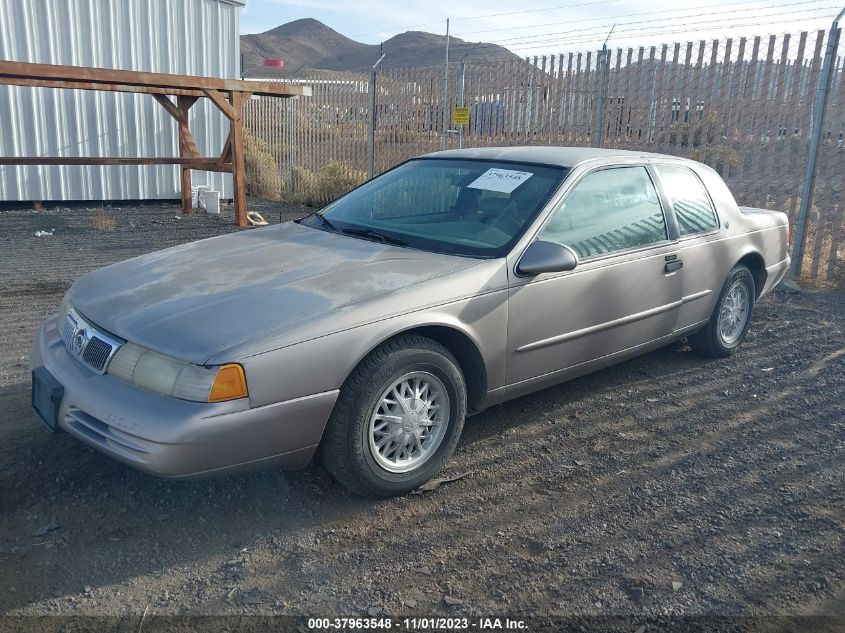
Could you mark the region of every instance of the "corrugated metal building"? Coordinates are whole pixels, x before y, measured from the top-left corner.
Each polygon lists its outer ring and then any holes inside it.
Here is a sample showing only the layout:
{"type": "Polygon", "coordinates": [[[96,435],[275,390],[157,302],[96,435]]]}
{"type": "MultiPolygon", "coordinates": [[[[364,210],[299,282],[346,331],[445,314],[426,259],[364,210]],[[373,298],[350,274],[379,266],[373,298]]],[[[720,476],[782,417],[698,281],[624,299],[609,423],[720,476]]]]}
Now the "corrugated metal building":
{"type": "MultiPolygon", "coordinates": [[[[7,60],[233,78],[239,77],[239,11],[245,0],[0,0],[0,58],[7,60]]],[[[150,95],[0,86],[0,156],[68,156],[153,157],[178,156],[177,124],[150,95]]],[[[171,199],[180,197],[179,169],[175,166],[22,166],[0,166],[0,201],[171,199]]],[[[206,99],[199,100],[191,110],[191,129],[202,155],[218,156],[228,132],[228,120],[206,99]]],[[[227,198],[231,198],[231,175],[194,171],[194,184],[210,184],[227,198]]]]}

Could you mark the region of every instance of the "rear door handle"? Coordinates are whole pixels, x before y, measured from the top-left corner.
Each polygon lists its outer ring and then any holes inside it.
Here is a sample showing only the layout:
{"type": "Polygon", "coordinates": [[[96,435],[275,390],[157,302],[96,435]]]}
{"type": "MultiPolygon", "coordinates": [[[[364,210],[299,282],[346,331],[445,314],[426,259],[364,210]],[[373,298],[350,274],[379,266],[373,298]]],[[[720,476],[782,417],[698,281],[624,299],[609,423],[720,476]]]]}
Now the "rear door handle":
{"type": "Polygon", "coordinates": [[[683,266],[683,262],[680,260],[673,260],[675,261],[670,261],[666,263],[664,269],[666,273],[671,273],[681,269],[683,266]]]}

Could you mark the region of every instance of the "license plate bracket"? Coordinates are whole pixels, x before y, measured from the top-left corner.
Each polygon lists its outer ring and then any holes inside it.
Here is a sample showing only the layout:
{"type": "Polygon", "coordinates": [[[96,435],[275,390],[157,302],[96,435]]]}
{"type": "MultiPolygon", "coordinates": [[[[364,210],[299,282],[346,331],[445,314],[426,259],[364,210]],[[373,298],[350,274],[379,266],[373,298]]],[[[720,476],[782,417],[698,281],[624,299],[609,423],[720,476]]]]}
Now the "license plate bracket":
{"type": "Polygon", "coordinates": [[[59,412],[64,392],[64,388],[54,376],[44,367],[37,367],[32,372],[32,407],[47,428],[54,433],[59,431],[59,412]]]}

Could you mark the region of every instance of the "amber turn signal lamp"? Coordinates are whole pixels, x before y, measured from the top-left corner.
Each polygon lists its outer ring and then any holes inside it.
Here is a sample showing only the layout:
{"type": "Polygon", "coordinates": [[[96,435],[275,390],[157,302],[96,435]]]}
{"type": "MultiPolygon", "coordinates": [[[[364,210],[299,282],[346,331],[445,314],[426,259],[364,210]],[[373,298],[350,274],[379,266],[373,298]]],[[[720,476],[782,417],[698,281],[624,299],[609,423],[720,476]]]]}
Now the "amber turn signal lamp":
{"type": "Polygon", "coordinates": [[[245,375],[242,367],[237,364],[228,364],[220,367],[210,390],[208,398],[208,402],[218,402],[241,398],[248,396],[245,375]]]}

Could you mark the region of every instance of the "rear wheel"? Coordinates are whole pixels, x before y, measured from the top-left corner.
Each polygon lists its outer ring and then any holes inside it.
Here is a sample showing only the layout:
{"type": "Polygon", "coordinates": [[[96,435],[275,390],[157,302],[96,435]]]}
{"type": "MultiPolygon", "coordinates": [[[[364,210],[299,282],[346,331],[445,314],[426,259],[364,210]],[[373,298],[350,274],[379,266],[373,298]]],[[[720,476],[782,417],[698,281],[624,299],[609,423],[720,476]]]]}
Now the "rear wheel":
{"type": "Polygon", "coordinates": [[[428,481],[443,467],[457,445],[466,415],[466,387],[459,365],[450,352],[434,340],[415,335],[405,335],[389,341],[369,354],[353,372],[344,384],[326,429],[320,449],[325,467],[340,483],[357,493],[367,496],[389,496],[403,494],[428,481]]]}
{"type": "Polygon", "coordinates": [[[722,289],[708,324],[700,331],[689,337],[688,341],[693,350],[705,356],[720,358],[734,354],[746,336],[754,306],[756,291],[753,275],[746,266],[739,264],[732,269],[722,289]]]}

